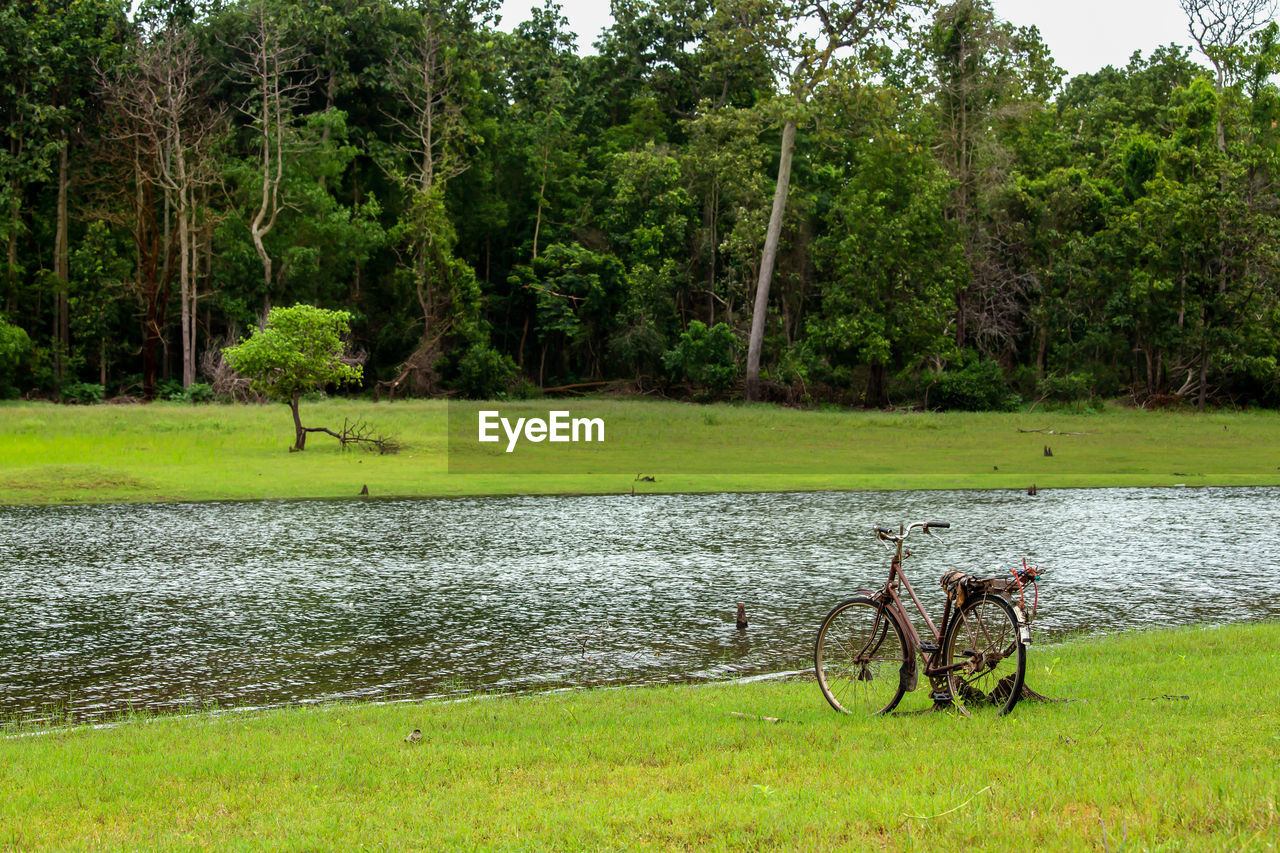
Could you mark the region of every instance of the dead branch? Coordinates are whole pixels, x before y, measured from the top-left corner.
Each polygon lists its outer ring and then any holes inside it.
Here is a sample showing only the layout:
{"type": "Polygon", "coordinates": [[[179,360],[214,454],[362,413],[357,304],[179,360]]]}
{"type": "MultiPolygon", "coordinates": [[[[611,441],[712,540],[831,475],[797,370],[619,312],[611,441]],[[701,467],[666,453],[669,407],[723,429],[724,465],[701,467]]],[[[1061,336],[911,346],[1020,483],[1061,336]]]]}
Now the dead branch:
{"type": "Polygon", "coordinates": [[[552,393],[570,391],[583,388],[599,387],[613,384],[616,380],[603,380],[601,381],[594,381],[568,384],[566,385],[543,388],[541,389],[543,393],[552,393]]]}
{"type": "MultiPolygon", "coordinates": [[[[236,372],[226,361],[223,356],[224,340],[211,341],[201,356],[201,373],[209,382],[215,394],[220,397],[229,397],[239,402],[266,402],[266,398],[252,390],[250,380],[236,372]]],[[[234,340],[236,335],[232,334],[230,338],[234,340]]]]}
{"type": "Polygon", "coordinates": [[[1024,429],[1018,428],[1017,432],[1026,434],[1033,433],[1041,433],[1051,435],[1066,435],[1073,436],[1088,435],[1088,433],[1082,432],[1060,432],[1050,428],[1024,429]]]}
{"type": "Polygon", "coordinates": [[[769,716],[756,715],[737,712],[729,712],[730,715],[741,719],[747,719],[756,720],[773,724],[784,722],[782,719],[769,716]]]}
{"type": "Polygon", "coordinates": [[[341,432],[336,432],[326,427],[302,427],[306,433],[317,432],[327,434],[339,440],[343,450],[358,447],[384,455],[397,453],[403,446],[395,439],[373,431],[372,427],[362,421],[351,422],[345,418],[341,432]]]}

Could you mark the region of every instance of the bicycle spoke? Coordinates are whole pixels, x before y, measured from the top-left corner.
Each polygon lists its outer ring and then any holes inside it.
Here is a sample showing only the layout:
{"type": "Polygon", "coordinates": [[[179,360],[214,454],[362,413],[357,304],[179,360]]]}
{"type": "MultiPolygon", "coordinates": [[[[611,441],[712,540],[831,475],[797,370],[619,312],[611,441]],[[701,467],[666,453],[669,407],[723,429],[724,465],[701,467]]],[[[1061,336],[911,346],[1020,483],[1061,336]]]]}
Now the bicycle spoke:
{"type": "Polygon", "coordinates": [[[863,597],[843,603],[830,613],[820,629],[815,651],[815,664],[820,686],[832,706],[845,712],[872,714],[884,712],[896,704],[901,692],[901,673],[906,657],[901,631],[883,606],[863,597]]]}
{"type": "Polygon", "coordinates": [[[1006,710],[1016,703],[1015,688],[1019,691],[1023,659],[1012,614],[1002,599],[985,595],[964,609],[956,626],[948,632],[950,646],[946,661],[961,664],[952,674],[953,691],[967,704],[989,704],[1006,710]]]}

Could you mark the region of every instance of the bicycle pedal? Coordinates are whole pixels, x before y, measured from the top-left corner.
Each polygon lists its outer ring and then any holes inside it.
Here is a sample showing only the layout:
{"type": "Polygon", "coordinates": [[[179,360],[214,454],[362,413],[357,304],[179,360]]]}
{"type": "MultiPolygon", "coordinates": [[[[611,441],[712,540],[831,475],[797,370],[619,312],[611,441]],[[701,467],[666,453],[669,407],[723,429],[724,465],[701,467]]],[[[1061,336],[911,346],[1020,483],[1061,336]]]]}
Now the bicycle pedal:
{"type": "Polygon", "coordinates": [[[955,699],[950,691],[935,691],[930,694],[930,699],[936,703],[950,703],[955,699]]]}
{"type": "Polygon", "coordinates": [[[938,651],[939,646],[935,643],[931,643],[921,642],[920,647],[921,651],[926,652],[932,653],[938,651]]]}

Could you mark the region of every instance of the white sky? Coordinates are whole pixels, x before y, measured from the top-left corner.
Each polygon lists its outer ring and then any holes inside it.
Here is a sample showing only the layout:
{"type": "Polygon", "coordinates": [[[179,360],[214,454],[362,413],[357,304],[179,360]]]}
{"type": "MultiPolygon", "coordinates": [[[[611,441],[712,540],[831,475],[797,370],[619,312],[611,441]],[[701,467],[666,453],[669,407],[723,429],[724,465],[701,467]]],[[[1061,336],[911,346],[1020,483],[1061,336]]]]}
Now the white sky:
{"type": "MultiPolygon", "coordinates": [[[[1153,48],[1173,42],[1186,46],[1190,44],[1183,11],[1176,0],[1012,0],[992,0],[996,13],[1015,25],[1036,25],[1058,64],[1067,70],[1068,76],[1096,71],[1107,65],[1124,66],[1135,49],[1148,55],[1153,48]]],[[[594,52],[590,45],[612,21],[608,0],[562,0],[565,14],[583,52],[594,52]]],[[[501,28],[508,31],[527,17],[529,8],[541,4],[540,0],[505,0],[501,9],[501,28]]]]}

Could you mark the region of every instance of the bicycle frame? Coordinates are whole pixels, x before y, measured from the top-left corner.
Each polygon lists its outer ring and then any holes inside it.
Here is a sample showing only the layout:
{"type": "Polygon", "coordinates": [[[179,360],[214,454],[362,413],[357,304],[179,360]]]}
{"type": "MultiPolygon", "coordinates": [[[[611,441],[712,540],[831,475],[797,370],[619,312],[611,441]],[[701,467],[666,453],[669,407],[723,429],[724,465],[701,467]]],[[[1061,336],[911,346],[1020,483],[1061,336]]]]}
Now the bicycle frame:
{"type": "Polygon", "coordinates": [[[910,532],[918,526],[928,534],[928,525],[914,525],[909,529],[901,532],[895,539],[896,547],[891,563],[889,576],[884,585],[869,595],[886,610],[891,610],[906,633],[910,649],[909,659],[914,663],[917,654],[921,660],[925,677],[933,679],[967,666],[965,662],[942,666],[938,659],[942,652],[941,645],[951,618],[960,618],[958,609],[953,608],[951,598],[946,599],[941,626],[935,626],[902,568],[902,561],[912,553],[908,550],[904,553],[903,544],[910,532]],[[933,642],[927,645],[923,642],[898,593],[899,585],[906,588],[911,600],[933,637],[933,642]]]}

